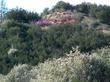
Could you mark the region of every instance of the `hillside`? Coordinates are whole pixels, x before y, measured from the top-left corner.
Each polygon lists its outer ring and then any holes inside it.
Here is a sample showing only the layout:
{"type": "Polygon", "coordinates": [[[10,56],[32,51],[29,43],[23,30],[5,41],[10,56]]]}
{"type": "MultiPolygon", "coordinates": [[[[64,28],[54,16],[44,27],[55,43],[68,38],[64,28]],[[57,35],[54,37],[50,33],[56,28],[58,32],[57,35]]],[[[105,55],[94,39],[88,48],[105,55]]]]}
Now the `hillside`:
{"type": "Polygon", "coordinates": [[[84,3],[76,5],[72,5],[68,3],[61,1],[60,0],[57,4],[50,9],[46,8],[40,15],[36,12],[32,12],[19,8],[12,9],[4,13],[2,22],[0,24],[0,82],[110,82],[110,77],[109,79],[110,74],[109,69],[110,71],[110,6],[103,5],[99,5],[88,3],[84,3]]]}
{"type": "Polygon", "coordinates": [[[101,82],[101,81],[105,82],[109,82],[110,80],[110,78],[106,76],[109,76],[110,72],[109,73],[110,67],[110,48],[109,49],[105,48],[103,48],[94,52],[90,54],[85,53],[81,53],[78,49],[78,47],[75,49],[74,47],[72,51],[64,57],[63,57],[56,59],[48,60],[43,63],[41,63],[36,66],[32,67],[28,65],[24,64],[22,65],[14,66],[14,68],[5,76],[1,75],[0,78],[0,82],[101,82]],[[100,76],[100,80],[99,78],[100,76]]]}

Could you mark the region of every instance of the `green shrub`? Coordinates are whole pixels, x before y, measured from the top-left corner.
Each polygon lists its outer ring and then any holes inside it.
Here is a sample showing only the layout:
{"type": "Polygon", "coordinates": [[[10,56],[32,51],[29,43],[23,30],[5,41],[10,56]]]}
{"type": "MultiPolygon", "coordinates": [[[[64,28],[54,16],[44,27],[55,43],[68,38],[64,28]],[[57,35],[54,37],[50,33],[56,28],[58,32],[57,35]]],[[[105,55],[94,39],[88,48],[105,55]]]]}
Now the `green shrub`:
{"type": "Polygon", "coordinates": [[[110,59],[109,61],[110,56],[109,51],[110,53],[110,49],[108,48],[101,49],[96,52],[91,53],[91,54],[86,53],[82,53],[78,50],[78,46],[77,48],[73,48],[73,49],[68,55],[67,53],[65,57],[57,58],[59,59],[48,60],[43,63],[39,63],[37,66],[31,67],[27,65],[19,65],[14,67],[9,74],[5,76],[1,75],[0,78],[1,78],[0,81],[9,82],[109,82],[110,80],[109,75],[110,77],[110,71],[109,73],[110,67],[110,59]]]}
{"type": "Polygon", "coordinates": [[[72,25],[68,24],[62,25],[56,25],[50,26],[46,29],[42,29],[43,27],[36,26],[34,25],[30,25],[22,23],[18,23],[14,21],[7,21],[2,24],[0,28],[2,29],[1,33],[2,33],[0,41],[0,43],[3,43],[0,46],[0,70],[1,68],[0,73],[7,74],[11,68],[15,65],[20,63],[23,64],[28,64],[35,65],[39,63],[39,62],[43,62],[48,59],[57,58],[58,58],[65,55],[63,54],[70,51],[71,47],[74,47],[79,46],[81,52],[90,52],[95,49],[110,45],[110,37],[102,34],[94,29],[90,29],[82,27],[81,24],[76,24],[72,25]],[[19,50],[15,53],[10,55],[9,57],[8,52],[12,47],[13,46],[15,50],[16,49],[19,50]]]}

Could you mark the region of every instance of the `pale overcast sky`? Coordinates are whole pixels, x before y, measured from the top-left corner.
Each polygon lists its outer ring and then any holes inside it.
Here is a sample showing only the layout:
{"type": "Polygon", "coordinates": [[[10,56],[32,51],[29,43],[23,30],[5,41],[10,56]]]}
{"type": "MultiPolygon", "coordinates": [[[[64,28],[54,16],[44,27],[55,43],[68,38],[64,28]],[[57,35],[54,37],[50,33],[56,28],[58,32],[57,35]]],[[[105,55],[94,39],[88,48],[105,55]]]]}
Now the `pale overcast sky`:
{"type": "MultiPolygon", "coordinates": [[[[43,11],[43,9],[47,7],[50,8],[55,5],[58,1],[62,1],[60,0],[5,0],[6,4],[7,7],[11,9],[11,8],[15,8],[18,7],[33,11],[37,11],[39,13],[43,11]]],[[[103,5],[107,4],[105,5],[110,5],[110,0],[61,0],[67,2],[68,2],[74,5],[84,2],[88,2],[100,4],[105,4],[103,5]]]]}

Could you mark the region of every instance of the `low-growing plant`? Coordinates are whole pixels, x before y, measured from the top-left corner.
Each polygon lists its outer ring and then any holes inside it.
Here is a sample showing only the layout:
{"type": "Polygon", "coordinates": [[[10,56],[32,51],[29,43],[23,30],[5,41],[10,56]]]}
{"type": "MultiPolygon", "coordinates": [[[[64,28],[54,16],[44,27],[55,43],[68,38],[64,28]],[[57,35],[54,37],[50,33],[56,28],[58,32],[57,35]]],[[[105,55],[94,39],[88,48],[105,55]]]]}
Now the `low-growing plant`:
{"type": "Polygon", "coordinates": [[[66,54],[66,57],[62,57],[57,59],[54,58],[53,60],[48,60],[43,63],[39,63],[38,65],[31,68],[30,67],[30,66],[23,64],[25,65],[19,65],[14,67],[9,74],[5,76],[1,75],[0,78],[1,78],[0,81],[3,82],[109,82],[110,80],[109,75],[110,77],[110,71],[109,73],[110,67],[110,54],[110,50],[109,48],[105,49],[106,48],[98,50],[97,51],[90,54],[86,53],[81,53],[78,49],[78,48],[73,49],[69,54],[66,54]]]}

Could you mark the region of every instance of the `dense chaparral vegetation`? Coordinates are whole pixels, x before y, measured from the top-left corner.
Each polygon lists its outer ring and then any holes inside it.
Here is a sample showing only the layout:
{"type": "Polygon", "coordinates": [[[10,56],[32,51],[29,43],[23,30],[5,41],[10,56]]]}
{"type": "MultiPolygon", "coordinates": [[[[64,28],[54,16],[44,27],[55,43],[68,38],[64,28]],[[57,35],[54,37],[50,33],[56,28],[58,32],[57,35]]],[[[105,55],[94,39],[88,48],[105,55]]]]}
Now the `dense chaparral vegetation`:
{"type": "Polygon", "coordinates": [[[20,63],[18,66],[14,66],[14,67],[6,76],[0,75],[0,82],[109,82],[110,80],[109,76],[110,76],[110,57],[110,48],[103,48],[99,50],[95,51],[97,52],[92,52],[91,54],[85,53],[81,53],[78,49],[78,47],[75,48],[73,48],[73,49],[68,55],[67,53],[65,57],[63,57],[56,59],[55,58],[51,60],[47,60],[43,63],[38,64],[38,65],[33,67],[25,64],[21,65],[20,63]]]}
{"type": "Polygon", "coordinates": [[[110,19],[110,6],[92,4],[88,3],[84,3],[74,6],[68,3],[62,2],[64,1],[59,1],[51,10],[47,8],[45,8],[43,12],[39,16],[38,14],[34,12],[30,12],[20,8],[13,9],[9,11],[4,14],[4,19],[2,23],[0,23],[0,74],[1,72],[0,78],[0,82],[110,82],[110,77],[109,79],[110,74],[109,70],[110,70],[110,19]],[[64,24],[52,24],[48,23],[48,20],[41,19],[46,15],[51,14],[55,12],[65,12],[67,11],[73,13],[75,22],[74,23],[64,24]],[[73,49],[71,52],[69,51],[73,49]],[[69,53],[70,52],[70,54],[66,54],[69,53]]]}

